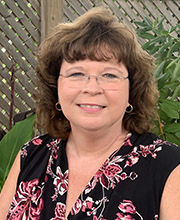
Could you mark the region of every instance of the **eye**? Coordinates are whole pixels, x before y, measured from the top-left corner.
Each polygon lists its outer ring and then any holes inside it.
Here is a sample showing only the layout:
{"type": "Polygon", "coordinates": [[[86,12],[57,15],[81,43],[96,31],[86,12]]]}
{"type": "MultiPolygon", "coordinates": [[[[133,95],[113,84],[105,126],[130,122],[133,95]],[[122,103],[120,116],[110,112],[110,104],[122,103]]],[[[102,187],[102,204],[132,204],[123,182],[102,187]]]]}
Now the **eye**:
{"type": "Polygon", "coordinates": [[[119,78],[116,74],[112,73],[106,73],[102,74],[102,77],[108,79],[118,79],[119,78]]]}
{"type": "Polygon", "coordinates": [[[76,78],[82,78],[86,75],[85,74],[80,72],[76,72],[74,73],[68,74],[68,76],[66,77],[74,79],[73,78],[75,79],[76,78]]]}

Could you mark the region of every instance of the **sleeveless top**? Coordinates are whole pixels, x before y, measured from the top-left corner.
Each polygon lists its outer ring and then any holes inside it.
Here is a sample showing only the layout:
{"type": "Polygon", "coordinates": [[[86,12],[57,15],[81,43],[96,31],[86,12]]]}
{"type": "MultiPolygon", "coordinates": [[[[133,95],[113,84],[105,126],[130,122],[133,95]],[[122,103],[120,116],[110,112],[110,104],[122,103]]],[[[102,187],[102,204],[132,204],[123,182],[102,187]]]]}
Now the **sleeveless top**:
{"type": "MultiPolygon", "coordinates": [[[[121,147],[109,156],[92,178],[73,206],[67,220],[143,220],[158,220],[161,198],[164,186],[169,175],[180,163],[180,148],[177,146],[162,140],[151,133],[140,135],[134,134],[129,136],[121,147]]],[[[66,199],[68,187],[68,163],[65,148],[67,142],[59,139],[54,139],[48,135],[43,135],[33,139],[23,146],[21,153],[21,169],[18,180],[17,189],[9,210],[7,220],[65,220],[66,199]]]]}

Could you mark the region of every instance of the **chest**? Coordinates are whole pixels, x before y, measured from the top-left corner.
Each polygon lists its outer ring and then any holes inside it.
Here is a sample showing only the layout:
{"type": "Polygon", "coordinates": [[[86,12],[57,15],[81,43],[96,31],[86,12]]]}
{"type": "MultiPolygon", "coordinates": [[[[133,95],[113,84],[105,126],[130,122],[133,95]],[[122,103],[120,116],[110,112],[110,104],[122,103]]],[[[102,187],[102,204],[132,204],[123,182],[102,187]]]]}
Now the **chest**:
{"type": "Polygon", "coordinates": [[[101,164],[101,162],[97,161],[97,163],[91,164],[91,165],[87,163],[80,164],[76,163],[76,164],[70,162],[69,164],[68,183],[68,187],[66,201],[66,217],[67,217],[69,213],[73,208],[73,207],[78,199],[78,198],[83,192],[86,188],[89,183],[93,178],[96,174],[101,164]]]}

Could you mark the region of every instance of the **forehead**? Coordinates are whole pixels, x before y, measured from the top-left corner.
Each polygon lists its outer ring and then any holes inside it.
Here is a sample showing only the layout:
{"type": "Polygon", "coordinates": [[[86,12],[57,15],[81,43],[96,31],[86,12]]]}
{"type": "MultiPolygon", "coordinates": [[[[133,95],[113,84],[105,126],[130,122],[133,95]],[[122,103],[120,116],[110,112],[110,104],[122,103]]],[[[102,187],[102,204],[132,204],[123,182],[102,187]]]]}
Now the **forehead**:
{"type": "Polygon", "coordinates": [[[94,72],[111,71],[120,71],[127,72],[127,69],[125,65],[121,62],[119,63],[117,60],[113,59],[112,59],[108,61],[99,61],[87,59],[83,60],[82,60],[71,62],[72,63],[65,61],[67,60],[63,60],[61,67],[60,72],[66,72],[77,71],[94,72]]]}

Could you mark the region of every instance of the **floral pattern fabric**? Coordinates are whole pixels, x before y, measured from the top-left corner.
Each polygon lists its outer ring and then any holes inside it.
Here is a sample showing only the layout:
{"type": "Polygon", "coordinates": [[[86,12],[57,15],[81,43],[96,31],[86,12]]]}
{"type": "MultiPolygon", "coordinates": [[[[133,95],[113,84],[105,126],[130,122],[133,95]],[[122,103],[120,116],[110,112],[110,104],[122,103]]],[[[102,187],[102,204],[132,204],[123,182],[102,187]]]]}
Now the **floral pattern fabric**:
{"type": "MultiPolygon", "coordinates": [[[[169,174],[180,162],[180,148],[162,140],[151,133],[143,135],[129,135],[126,140],[123,146],[110,155],[92,178],[73,206],[68,216],[68,220],[84,219],[101,220],[132,220],[151,219],[158,220],[159,207],[164,184],[167,179],[169,174]],[[169,155],[173,156],[171,161],[169,155]]],[[[23,146],[21,153],[21,171],[19,177],[17,190],[10,207],[7,218],[9,220],[65,220],[66,200],[68,185],[68,165],[65,148],[66,142],[59,139],[54,139],[46,135],[35,138],[23,146]]]]}

